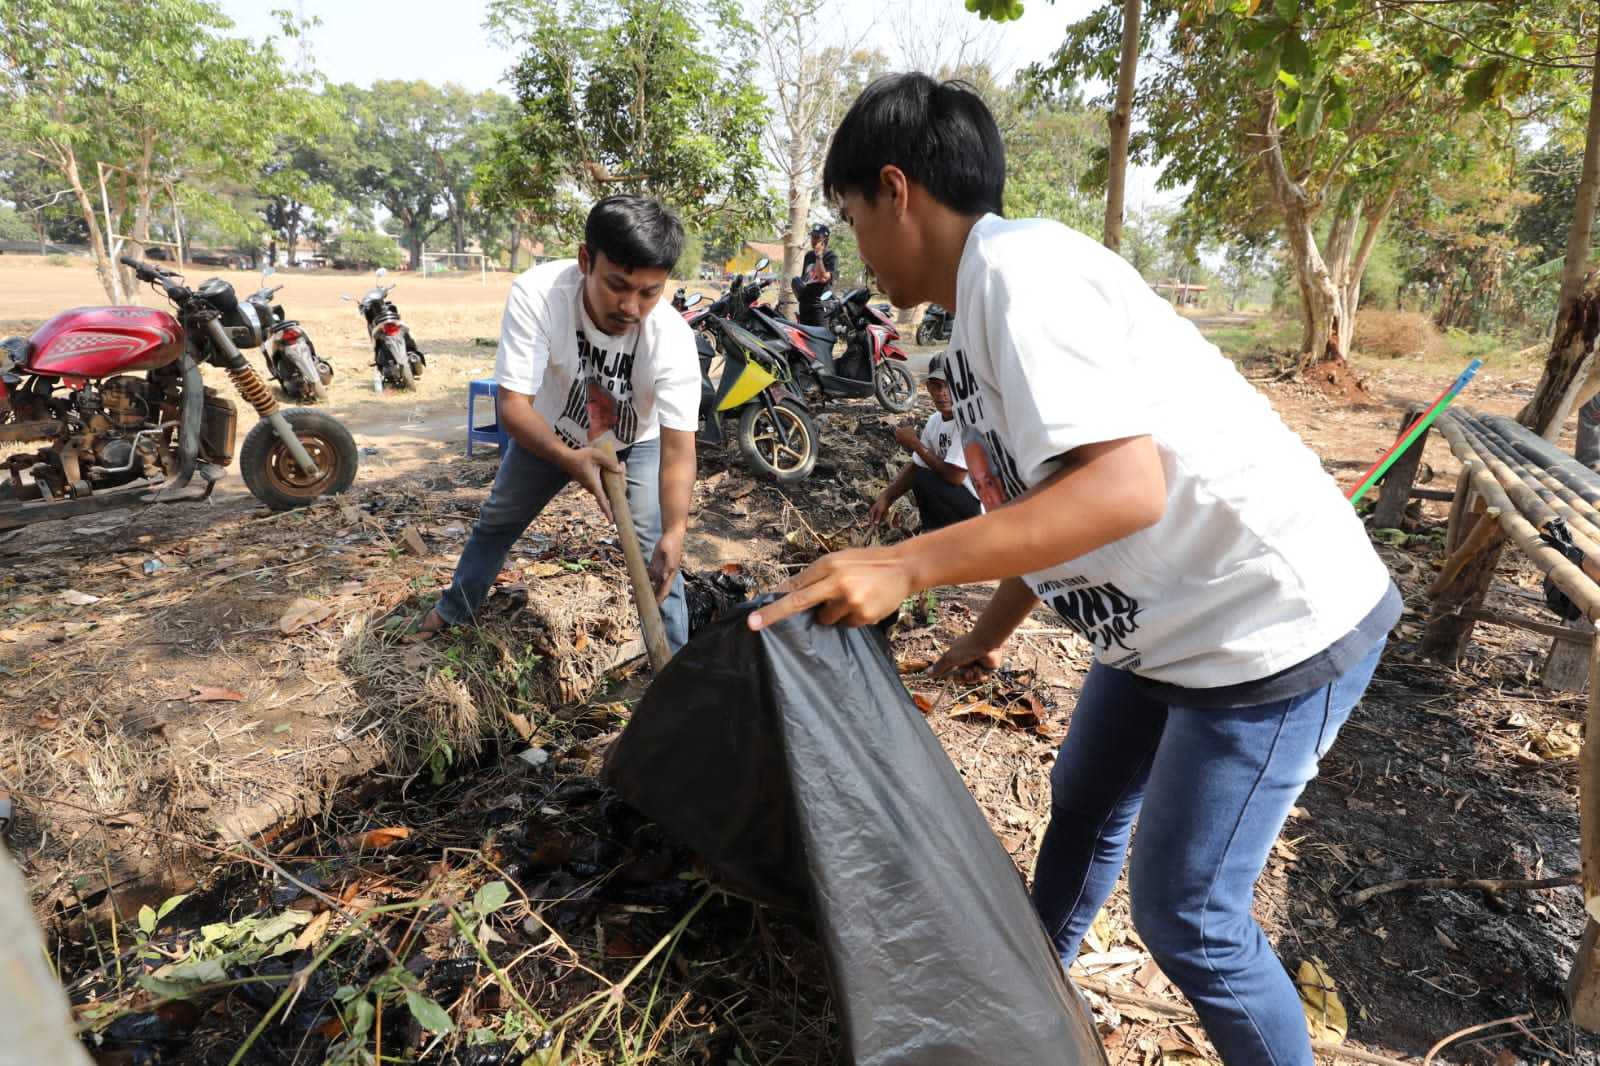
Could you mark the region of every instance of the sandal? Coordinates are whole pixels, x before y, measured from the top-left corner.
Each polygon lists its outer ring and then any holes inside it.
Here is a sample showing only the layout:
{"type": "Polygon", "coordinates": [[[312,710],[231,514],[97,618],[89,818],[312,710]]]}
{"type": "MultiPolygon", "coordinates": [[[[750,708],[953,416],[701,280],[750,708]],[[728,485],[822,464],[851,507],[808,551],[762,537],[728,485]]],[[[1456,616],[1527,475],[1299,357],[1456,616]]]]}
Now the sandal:
{"type": "Polygon", "coordinates": [[[428,612],[403,636],[402,641],[408,644],[414,644],[428,642],[447,630],[451,628],[451,624],[442,619],[435,608],[430,608],[428,612]]]}

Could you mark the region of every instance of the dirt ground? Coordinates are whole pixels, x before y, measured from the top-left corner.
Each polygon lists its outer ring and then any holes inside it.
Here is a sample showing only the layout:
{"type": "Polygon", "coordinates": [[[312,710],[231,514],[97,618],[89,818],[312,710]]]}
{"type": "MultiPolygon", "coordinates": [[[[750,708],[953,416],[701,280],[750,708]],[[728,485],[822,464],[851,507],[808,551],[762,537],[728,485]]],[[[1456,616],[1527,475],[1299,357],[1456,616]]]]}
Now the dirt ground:
{"type": "MultiPolygon", "coordinates": [[[[282,297],[342,370],[330,407],[357,431],[364,469],[348,499],[271,517],[234,484],[209,504],[42,526],[0,540],[0,781],[18,808],[8,839],[31,875],[59,969],[103,1062],[226,1063],[288,986],[291,966],[305,971],[279,1025],[263,1026],[243,1062],[353,1061],[376,1025],[386,1061],[798,1063],[834,1061],[838,1036],[815,948],[797,921],[706,890],[693,861],[606,797],[595,781],[601,755],[643,689],[617,550],[590,503],[569,490],[517,544],[482,625],[437,646],[404,645],[398,633],[445,581],[495,468],[492,456],[461,456],[462,383],[488,369],[503,287],[401,277],[395,297],[426,351],[442,353],[417,397],[374,396],[343,364],[362,357],[360,319],[336,299],[355,279],[288,277],[282,297]],[[137,912],[179,892],[193,893],[142,929],[137,912]],[[417,994],[445,1007],[451,1034],[428,1027],[417,994]],[[503,905],[477,895],[496,882],[510,887],[503,905]]],[[[1412,1062],[1449,1034],[1499,1020],[1448,1045],[1434,1061],[1503,1065],[1600,1059],[1600,1043],[1562,1020],[1559,994],[1583,925],[1580,892],[1399,891],[1353,905],[1351,892],[1403,877],[1543,878],[1577,870],[1576,747],[1584,697],[1539,687],[1546,637],[1480,624],[1463,662],[1444,668],[1416,656],[1427,587],[1439,563],[1446,504],[1422,501],[1402,529],[1373,535],[1408,606],[1372,687],[1293,816],[1258,893],[1258,916],[1290,969],[1317,959],[1348,1011],[1349,1046],[1412,1062]]],[[[917,674],[982,608],[984,589],[942,590],[935,618],[907,617],[893,638],[907,683],[1004,846],[1027,874],[1047,818],[1049,770],[1090,654],[1052,615],[1038,611],[1010,647],[1007,672],[975,689],[917,674]]],[[[811,480],[787,489],[752,481],[730,455],[703,455],[688,566],[763,587],[827,549],[862,542],[865,509],[897,465],[887,413],[858,402],[825,412],[823,459],[811,480]]],[[[1113,1064],[1215,1060],[1209,1045],[1132,931],[1120,886],[1074,970],[1088,992],[1113,1064]]],[[[1390,444],[1405,404],[1434,397],[1459,368],[1356,359],[1367,397],[1350,402],[1277,374],[1270,362],[1230,353],[1346,487],[1390,444]]],[[[5,329],[97,294],[91,274],[79,295],[61,299],[45,266],[15,274],[3,259],[5,329]]],[[[1538,379],[1533,365],[1482,372],[1462,400],[1477,411],[1515,413],[1538,379]]],[[[1508,551],[1489,604],[1547,622],[1533,570],[1508,551]]],[[[1458,465],[1434,437],[1421,480],[1449,489],[1458,465]]]]}

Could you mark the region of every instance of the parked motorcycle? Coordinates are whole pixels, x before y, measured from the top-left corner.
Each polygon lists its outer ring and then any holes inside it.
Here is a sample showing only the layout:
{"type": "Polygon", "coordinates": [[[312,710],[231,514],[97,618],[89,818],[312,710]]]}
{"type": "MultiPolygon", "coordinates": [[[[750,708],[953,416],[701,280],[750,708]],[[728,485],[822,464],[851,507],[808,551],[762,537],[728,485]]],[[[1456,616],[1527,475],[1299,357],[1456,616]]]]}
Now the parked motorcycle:
{"type": "MultiPolygon", "coordinates": [[[[414,379],[422,373],[426,360],[400,316],[397,308],[387,297],[396,285],[381,285],[388,272],[380,267],[376,273],[378,284],[361,297],[358,308],[366,323],[374,350],[374,364],[381,374],[384,381],[405,390],[414,387],[414,379]]],[[[352,299],[348,296],[341,296],[346,302],[352,299]]]]}
{"type": "Polygon", "coordinates": [[[8,454],[0,464],[10,477],[0,485],[0,529],[140,503],[173,503],[207,498],[233,458],[236,424],[235,403],[204,387],[199,366],[207,361],[225,371],[239,393],[261,416],[239,450],[240,471],[251,493],[275,511],[301,506],[322,495],[348,490],[359,466],[356,444],[345,426],[321,411],[282,409],[239,349],[263,345],[269,329],[256,304],[239,300],[231,284],[215,277],[190,290],[180,275],[139,259],[123,258],[139,279],[157,286],[176,308],[178,314],[136,306],[75,308],[52,317],[29,337],[0,340],[0,444],[50,441],[38,452],[8,454]],[[189,485],[197,472],[204,484],[189,485]]]}
{"type": "Polygon", "coordinates": [[[788,361],[757,337],[731,320],[730,308],[747,299],[751,289],[759,296],[760,282],[746,283],[737,276],[726,294],[702,309],[699,294],[686,300],[679,310],[695,330],[702,377],[699,443],[720,446],[727,441],[723,423],[737,415],[736,443],[748,466],[758,474],[786,483],[802,480],[812,472],[820,452],[820,434],[803,399],[796,394],[788,361]]]}
{"type": "Polygon", "coordinates": [[[918,345],[929,346],[951,338],[955,315],[938,304],[930,304],[925,311],[919,324],[915,336],[918,345]]]}
{"type": "Polygon", "coordinates": [[[267,280],[275,273],[273,267],[267,265],[262,272],[262,288],[247,299],[264,321],[270,322],[267,341],[263,348],[268,370],[288,398],[303,403],[314,403],[326,398],[326,388],[334,377],[331,365],[318,357],[309,334],[299,322],[287,319],[282,306],[271,302],[272,298],[283,286],[266,287],[267,280]]]}
{"type": "Polygon", "coordinates": [[[751,305],[746,310],[753,332],[782,346],[801,391],[810,399],[875,397],[882,408],[898,414],[910,410],[915,400],[915,381],[905,365],[906,355],[894,342],[900,337],[885,305],[868,306],[869,290],[860,287],[838,300],[830,291],[821,297],[827,326],[811,326],[788,320],[765,306],[751,305]],[[842,338],[845,346],[836,358],[835,346],[842,338]]]}

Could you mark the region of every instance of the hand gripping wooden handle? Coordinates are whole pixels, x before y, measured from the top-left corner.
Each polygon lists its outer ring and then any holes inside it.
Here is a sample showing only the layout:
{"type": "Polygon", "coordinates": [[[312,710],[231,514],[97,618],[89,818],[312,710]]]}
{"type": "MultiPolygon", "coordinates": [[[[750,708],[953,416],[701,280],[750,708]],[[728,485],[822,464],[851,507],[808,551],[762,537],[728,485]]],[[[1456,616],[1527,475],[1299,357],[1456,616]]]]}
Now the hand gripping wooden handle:
{"type": "MultiPolygon", "coordinates": [[[[653,669],[659,673],[671,658],[671,651],[667,641],[662,616],[628,504],[625,478],[603,467],[601,471],[602,482],[616,522],[620,541],[625,559],[646,649],[653,669]]],[[[593,444],[596,449],[615,459],[617,450],[609,436],[593,444]]]]}

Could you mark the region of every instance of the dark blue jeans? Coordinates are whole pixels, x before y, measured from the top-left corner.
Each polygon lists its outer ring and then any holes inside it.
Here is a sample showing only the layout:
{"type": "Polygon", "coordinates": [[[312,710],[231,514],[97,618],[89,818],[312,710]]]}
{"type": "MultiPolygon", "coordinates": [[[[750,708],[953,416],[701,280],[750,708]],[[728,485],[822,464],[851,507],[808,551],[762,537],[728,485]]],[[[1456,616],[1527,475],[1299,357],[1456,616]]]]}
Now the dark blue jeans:
{"type": "Polygon", "coordinates": [[[1128,872],[1133,925],[1164,972],[1191,1002],[1224,1061],[1232,1066],[1313,1066],[1306,1021],[1293,983],[1251,914],[1254,886],[1291,808],[1365,690],[1382,652],[1382,644],[1337,681],[1292,699],[1248,708],[1197,708],[1159,703],[1128,673],[1096,663],[1085,682],[1052,775],[1052,814],[1035,870],[1034,904],[1065,965],[1076,958],[1082,938],[1117,882],[1136,817],[1139,837],[1128,872]]]}
{"type": "MultiPolygon", "coordinates": [[[[459,560],[451,584],[435,607],[443,621],[460,625],[473,618],[504,563],[511,547],[555,495],[571,480],[565,472],[511,441],[503,456],[492,489],[459,560]]],[[[636,531],[647,562],[662,534],[659,495],[659,439],[640,442],[618,454],[626,466],[627,496],[636,531]]],[[[668,642],[675,653],[688,639],[688,620],[682,576],[679,572],[661,609],[668,642]]]]}

